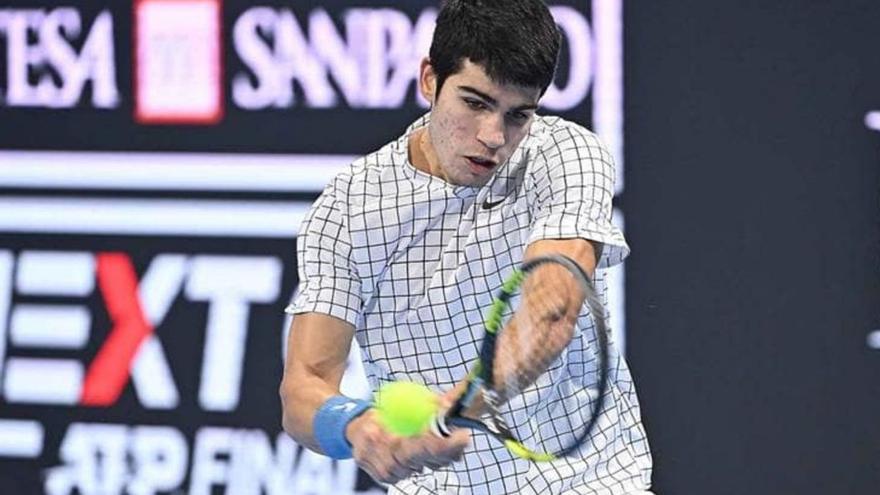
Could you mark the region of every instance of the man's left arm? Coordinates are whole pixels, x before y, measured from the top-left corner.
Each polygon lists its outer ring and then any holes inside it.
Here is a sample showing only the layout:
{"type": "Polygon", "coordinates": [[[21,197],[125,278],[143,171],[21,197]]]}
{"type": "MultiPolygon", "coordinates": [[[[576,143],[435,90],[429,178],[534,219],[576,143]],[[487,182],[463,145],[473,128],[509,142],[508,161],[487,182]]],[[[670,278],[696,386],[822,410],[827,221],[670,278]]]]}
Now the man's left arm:
{"type": "Polygon", "coordinates": [[[548,255],[563,255],[573,260],[591,277],[594,275],[597,264],[597,260],[601,257],[602,247],[601,243],[580,238],[575,238],[571,239],[544,239],[533,242],[527,247],[524,259],[525,261],[539,256],[548,255]]]}
{"type": "MultiPolygon", "coordinates": [[[[535,157],[536,162],[532,164],[528,193],[532,216],[528,241],[523,261],[546,255],[562,255],[574,261],[591,279],[595,279],[597,268],[611,265],[623,259],[629,251],[622,234],[611,222],[615,171],[611,155],[595,134],[576,124],[564,123],[554,129],[551,138],[535,157]]],[[[567,275],[565,268],[551,263],[537,267],[523,288],[524,305],[530,307],[528,329],[519,328],[516,317],[511,320],[499,336],[497,355],[518,356],[506,371],[499,367],[494,370],[494,378],[502,380],[515,373],[522,377],[521,385],[526,385],[538,377],[567,347],[576,333],[576,322],[586,297],[575,278],[567,275]],[[541,342],[524,353],[521,342],[541,342]],[[552,304],[544,301],[548,294],[554,294],[552,304]],[[534,311],[548,313],[535,317],[534,311]],[[537,321],[547,325],[536,325],[537,321]]]]}

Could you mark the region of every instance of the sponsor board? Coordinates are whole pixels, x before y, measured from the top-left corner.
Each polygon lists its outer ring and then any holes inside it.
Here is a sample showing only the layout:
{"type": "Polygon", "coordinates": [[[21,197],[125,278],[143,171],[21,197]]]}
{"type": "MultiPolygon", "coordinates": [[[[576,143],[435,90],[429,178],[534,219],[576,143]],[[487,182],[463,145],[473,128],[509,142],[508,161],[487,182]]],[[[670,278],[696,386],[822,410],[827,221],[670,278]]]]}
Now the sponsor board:
{"type": "Polygon", "coordinates": [[[223,85],[221,25],[222,17],[220,0],[134,0],[134,93],[136,122],[148,124],[173,123],[212,124],[219,122],[223,114],[223,85]]]}
{"type": "MultiPolygon", "coordinates": [[[[278,255],[197,253],[199,242],[179,236],[170,241],[153,238],[151,245],[189,246],[190,252],[150,251],[139,240],[113,237],[113,250],[71,250],[59,246],[103,243],[77,235],[20,235],[5,245],[18,244],[18,248],[0,250],[0,387],[0,458],[31,469],[0,472],[0,478],[16,478],[28,491],[52,494],[132,493],[295,493],[307,487],[317,493],[361,493],[372,486],[351,462],[336,462],[301,448],[281,431],[277,388],[280,379],[285,318],[280,314],[294,283],[289,263],[278,255]]],[[[287,244],[292,253],[293,241],[278,242],[275,251],[287,244]]]]}
{"type": "MultiPolygon", "coordinates": [[[[341,3],[318,5],[278,2],[248,3],[237,0],[134,0],[130,3],[0,8],[0,119],[13,118],[33,131],[25,142],[0,135],[0,147],[39,149],[88,149],[189,150],[216,151],[266,151],[308,153],[363,153],[387,140],[387,129],[400,129],[428,107],[415,90],[418,63],[427,53],[437,12],[435,2],[388,2],[369,6],[341,3]],[[341,140],[317,129],[346,128],[362,116],[367,111],[377,124],[341,140]],[[147,125],[161,129],[182,124],[208,127],[194,142],[186,132],[139,132],[147,125]],[[68,110],[63,120],[40,119],[39,109],[68,110]]],[[[588,123],[605,139],[619,160],[622,155],[622,1],[550,2],[565,42],[556,78],[542,101],[543,110],[580,122],[588,123]]]]}
{"type": "Polygon", "coordinates": [[[85,18],[76,7],[58,7],[50,9],[22,9],[0,8],[0,42],[5,43],[3,58],[4,77],[0,78],[0,106],[20,107],[71,108],[77,105],[82,97],[87,84],[91,86],[90,106],[102,109],[117,108],[121,98],[117,77],[114,37],[114,19],[110,10],[102,10],[92,18],[85,18]]]}

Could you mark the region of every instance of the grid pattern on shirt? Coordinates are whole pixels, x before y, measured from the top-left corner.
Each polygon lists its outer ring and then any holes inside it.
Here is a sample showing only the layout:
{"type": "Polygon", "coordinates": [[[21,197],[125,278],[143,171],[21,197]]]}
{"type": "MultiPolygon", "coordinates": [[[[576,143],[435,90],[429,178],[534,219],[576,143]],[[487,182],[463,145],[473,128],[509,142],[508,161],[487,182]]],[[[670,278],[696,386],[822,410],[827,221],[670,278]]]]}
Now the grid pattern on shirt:
{"type": "MultiPolygon", "coordinates": [[[[289,313],[318,312],[338,317],[353,324],[364,356],[366,373],[374,391],[382,382],[405,379],[424,383],[438,392],[448,390],[467,373],[468,367],[476,357],[483,332],[483,313],[506,276],[521,263],[527,244],[542,239],[585,238],[604,244],[594,282],[604,301],[607,295],[603,268],[619,263],[629,252],[623,236],[610,222],[614,171],[610,155],[592,133],[563,119],[537,117],[526,139],[485,187],[453,186],[414,169],[407,160],[407,134],[426,123],[427,116],[414,123],[404,136],[354,163],[328,186],[304,221],[298,244],[300,286],[289,313]]],[[[579,454],[542,465],[513,458],[504,448],[485,435],[477,432],[463,460],[444,469],[411,477],[395,486],[391,493],[575,493],[598,494],[646,489],[650,482],[651,459],[630,374],[623,359],[612,348],[609,393],[594,433],[579,454]]],[[[503,408],[511,425],[522,425],[517,434],[531,435],[551,449],[570,435],[591,409],[597,375],[592,321],[585,309],[578,321],[574,341],[538,380],[503,408]]]]}

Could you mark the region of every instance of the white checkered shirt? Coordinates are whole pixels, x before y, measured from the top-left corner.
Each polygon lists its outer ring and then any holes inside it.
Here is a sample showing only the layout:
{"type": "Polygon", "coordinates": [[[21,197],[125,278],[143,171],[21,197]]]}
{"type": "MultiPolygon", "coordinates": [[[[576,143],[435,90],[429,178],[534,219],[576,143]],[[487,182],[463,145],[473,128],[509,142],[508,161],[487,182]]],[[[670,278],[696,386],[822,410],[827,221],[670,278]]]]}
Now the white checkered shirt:
{"type": "MultiPolygon", "coordinates": [[[[598,292],[607,299],[604,268],[621,262],[630,251],[620,231],[611,224],[614,168],[611,156],[594,134],[576,124],[554,117],[535,117],[529,134],[487,185],[481,187],[455,186],[414,168],[408,160],[408,134],[428,122],[426,115],[414,123],[403,136],[357,161],[332,181],[313,206],[300,231],[298,243],[299,286],[289,313],[317,312],[341,318],[355,326],[357,342],[362,348],[367,376],[373,391],[385,381],[410,380],[424,383],[439,393],[448,390],[467,374],[469,364],[476,359],[483,330],[483,314],[506,276],[521,263],[527,245],[539,239],[584,238],[604,244],[594,279],[598,292]]],[[[463,459],[445,469],[418,474],[393,486],[389,493],[425,494],[432,493],[576,493],[601,495],[633,492],[649,488],[652,462],[630,373],[619,352],[611,348],[608,396],[594,433],[581,453],[544,464],[513,458],[505,448],[482,433],[475,433],[463,459]]],[[[559,401],[577,401],[565,406],[589,409],[597,365],[592,349],[592,323],[587,313],[580,318],[575,336],[558,363],[508,406],[527,413],[554,422],[552,414],[559,401]]]]}

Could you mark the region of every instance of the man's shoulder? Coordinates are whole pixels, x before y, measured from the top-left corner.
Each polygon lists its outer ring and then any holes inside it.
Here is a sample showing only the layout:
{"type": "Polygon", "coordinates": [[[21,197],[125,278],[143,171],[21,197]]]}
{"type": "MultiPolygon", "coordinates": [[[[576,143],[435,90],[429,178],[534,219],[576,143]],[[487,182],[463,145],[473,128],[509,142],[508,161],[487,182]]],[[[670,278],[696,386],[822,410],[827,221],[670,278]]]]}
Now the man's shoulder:
{"type": "Polygon", "coordinates": [[[547,177],[556,175],[562,170],[580,171],[585,164],[592,169],[598,169],[613,165],[613,160],[607,147],[594,132],[580,124],[555,116],[541,116],[536,119],[530,132],[529,141],[522,148],[526,172],[534,177],[547,177]]]}
{"type": "Polygon", "coordinates": [[[537,116],[528,137],[535,146],[541,149],[549,149],[566,145],[571,142],[578,142],[593,146],[601,146],[601,141],[595,133],[584,126],[575,122],[556,116],[537,116]]]}
{"type": "Polygon", "coordinates": [[[400,139],[397,139],[372,152],[357,158],[335,176],[330,183],[327,190],[338,196],[347,196],[358,193],[362,194],[367,193],[371,187],[375,187],[384,176],[394,173],[394,169],[400,166],[400,139]]]}

